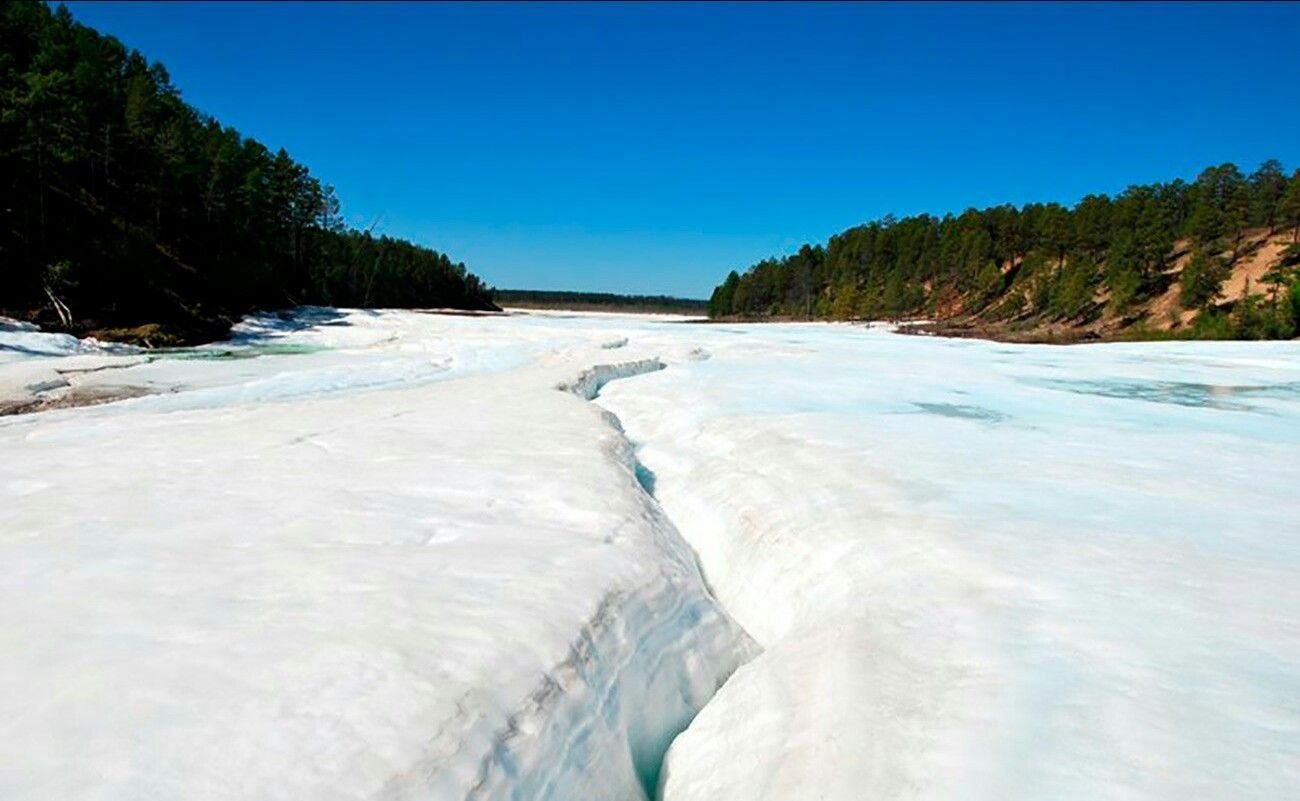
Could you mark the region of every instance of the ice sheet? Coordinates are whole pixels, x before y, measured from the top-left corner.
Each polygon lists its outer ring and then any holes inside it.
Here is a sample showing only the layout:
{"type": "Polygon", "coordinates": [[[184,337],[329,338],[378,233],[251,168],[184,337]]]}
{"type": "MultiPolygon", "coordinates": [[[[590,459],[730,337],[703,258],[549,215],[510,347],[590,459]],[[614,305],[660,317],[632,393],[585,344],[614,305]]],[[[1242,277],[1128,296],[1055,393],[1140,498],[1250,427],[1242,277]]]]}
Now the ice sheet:
{"type": "Polygon", "coordinates": [[[1182,343],[1051,347],[923,338],[830,326],[769,326],[693,332],[712,357],[608,387],[600,402],[618,414],[655,482],[656,495],[695,547],[718,598],[767,650],[733,677],[670,751],[664,792],[667,799],[1043,798],[1288,798],[1300,784],[1300,389],[1300,343],[1182,343]]]}
{"type": "Polygon", "coordinates": [[[628,445],[601,409],[555,386],[602,363],[601,333],[513,322],[384,313],[340,333],[316,325],[277,337],[320,346],[320,351],[233,359],[168,357],[114,371],[118,382],[160,382],[175,387],[169,394],[0,419],[0,772],[0,797],[7,799],[641,798],[655,785],[664,749],[752,647],[706,592],[692,553],[636,481],[628,445]]]}
{"type": "Polygon", "coordinates": [[[247,321],[227,343],[171,354],[115,353],[25,330],[0,349],[0,392],[14,399],[118,387],[150,394],[109,404],[0,418],[0,794],[2,798],[637,798],[657,782],[665,799],[1292,798],[1300,774],[1300,343],[1181,343],[1047,347],[914,337],[848,325],[697,325],[670,318],[570,313],[481,318],[406,313],[309,310],[247,321]],[[660,778],[659,753],[687,722],[660,778]],[[730,615],[765,649],[759,655],[730,615]]]}

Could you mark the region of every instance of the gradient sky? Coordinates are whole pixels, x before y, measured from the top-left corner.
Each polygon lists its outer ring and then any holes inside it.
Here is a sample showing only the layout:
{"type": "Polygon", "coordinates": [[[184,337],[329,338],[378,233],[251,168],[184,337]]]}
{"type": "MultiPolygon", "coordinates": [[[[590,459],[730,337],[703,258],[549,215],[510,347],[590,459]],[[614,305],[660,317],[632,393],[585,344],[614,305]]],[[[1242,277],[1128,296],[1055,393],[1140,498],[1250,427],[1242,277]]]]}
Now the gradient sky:
{"type": "Polygon", "coordinates": [[[725,273],[885,214],[941,213],[1006,202],[1075,201],[1089,192],[1117,192],[1130,184],[1194,176],[1203,166],[1232,160],[1248,171],[1269,157],[1300,167],[1300,5],[964,5],[253,4],[69,3],[75,17],[163,62],[187,101],[274,149],[282,146],[338,191],[347,221],[444,250],[498,287],[663,293],[704,298],[725,273]]]}

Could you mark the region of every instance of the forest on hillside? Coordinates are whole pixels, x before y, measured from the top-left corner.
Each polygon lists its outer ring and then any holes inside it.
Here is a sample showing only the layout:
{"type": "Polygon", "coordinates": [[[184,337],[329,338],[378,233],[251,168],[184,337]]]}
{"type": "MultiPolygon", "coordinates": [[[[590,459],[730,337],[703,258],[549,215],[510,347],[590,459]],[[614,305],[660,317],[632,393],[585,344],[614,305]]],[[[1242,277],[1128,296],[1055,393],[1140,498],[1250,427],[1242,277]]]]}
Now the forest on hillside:
{"type": "Polygon", "coordinates": [[[1278,161],[1268,160],[1247,176],[1233,163],[1206,168],[1196,179],[1130,187],[1116,197],[1090,194],[1071,208],[1055,203],[999,206],[939,217],[924,214],[896,219],[891,216],[841,232],[824,245],[805,245],[792,255],[761,261],[742,273],[732,271],[710,296],[709,313],[713,318],[884,319],[959,317],[983,323],[1083,326],[1109,320],[1111,329],[1158,335],[1221,338],[1291,338],[1300,333],[1300,244],[1300,169],[1289,174],[1278,161]],[[1236,266],[1272,242],[1279,255],[1243,296],[1226,304],[1220,290],[1236,266]],[[1176,295],[1177,312],[1156,313],[1155,298],[1176,295]]]}
{"type": "Polygon", "coordinates": [[[275,152],[185,103],[162,65],[74,20],[66,8],[24,1],[0,5],[0,311],[72,332],[144,339],[126,328],[147,324],[156,344],[221,336],[233,320],[252,310],[306,304],[353,306],[492,308],[489,288],[462,265],[426,247],[345,227],[334,191],[281,149],[275,152]]]}

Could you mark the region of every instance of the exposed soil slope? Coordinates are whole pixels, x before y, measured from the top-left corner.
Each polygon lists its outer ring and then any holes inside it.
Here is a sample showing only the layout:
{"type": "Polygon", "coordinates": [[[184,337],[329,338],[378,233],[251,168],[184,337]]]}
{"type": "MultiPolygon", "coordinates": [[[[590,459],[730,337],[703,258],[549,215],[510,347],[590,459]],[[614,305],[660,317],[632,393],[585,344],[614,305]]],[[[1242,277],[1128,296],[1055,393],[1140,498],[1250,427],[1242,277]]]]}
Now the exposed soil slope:
{"type": "MultiPolygon", "coordinates": [[[[1118,313],[1109,303],[1109,294],[1103,285],[1096,290],[1090,310],[1070,320],[1050,320],[1038,315],[1004,316],[999,312],[1028,290],[1016,286],[1013,275],[1006,296],[977,312],[968,312],[969,298],[951,291],[934,298],[934,318],[906,326],[904,330],[915,333],[934,333],[949,336],[970,336],[1022,342],[1066,342],[1161,337],[1188,334],[1199,313],[1183,307],[1179,300],[1183,289],[1182,273],[1193,255],[1189,241],[1176,242],[1170,269],[1164,274],[1164,290],[1118,313]]],[[[1283,262],[1289,249],[1297,240],[1292,232],[1271,233],[1261,229],[1248,232],[1235,259],[1230,251],[1219,255],[1231,265],[1210,310],[1228,314],[1249,294],[1271,301],[1273,289],[1265,277],[1283,262]]],[[[1003,273],[1009,275],[1019,268],[1019,264],[1003,264],[1003,273]]]]}

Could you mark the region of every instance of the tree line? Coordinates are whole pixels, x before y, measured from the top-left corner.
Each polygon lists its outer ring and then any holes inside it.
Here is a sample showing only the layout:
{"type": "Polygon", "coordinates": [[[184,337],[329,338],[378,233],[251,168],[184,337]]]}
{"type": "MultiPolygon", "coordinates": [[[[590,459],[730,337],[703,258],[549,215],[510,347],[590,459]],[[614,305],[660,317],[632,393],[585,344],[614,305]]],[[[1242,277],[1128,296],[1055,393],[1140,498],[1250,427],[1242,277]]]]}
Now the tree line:
{"type": "Polygon", "coordinates": [[[412,243],[345,227],[334,192],[281,149],[275,152],[184,102],[162,65],[75,20],[63,5],[53,11],[43,2],[9,2],[0,7],[0,307],[72,331],[155,322],[172,325],[187,339],[220,335],[233,319],[251,310],[306,304],[361,306],[492,308],[490,287],[446,255],[412,243]]]}
{"type": "Polygon", "coordinates": [[[1089,321],[1108,311],[1121,316],[1168,290],[1174,280],[1180,280],[1179,304],[1200,313],[1191,334],[1264,338],[1296,336],[1300,319],[1299,247],[1293,243],[1263,281],[1265,294],[1248,296],[1229,313],[1218,307],[1221,287],[1233,265],[1258,243],[1259,232],[1300,241],[1300,169],[1288,174],[1280,163],[1270,159],[1247,176],[1231,162],[1206,169],[1195,180],[1133,186],[1113,198],[1103,194],[1088,195],[1071,208],[1055,203],[998,206],[940,217],[924,214],[897,219],[892,216],[844,231],[824,245],[805,245],[791,255],[763,260],[742,273],[732,271],[710,296],[709,312],[712,317],[851,319],[892,319],[939,314],[951,308],[989,320],[1089,321]],[[1180,256],[1185,263],[1179,275],[1173,268],[1180,256]]]}
{"type": "Polygon", "coordinates": [[[708,310],[706,301],[661,295],[624,295],[608,293],[538,290],[512,290],[496,289],[493,298],[500,305],[536,308],[600,311],[685,314],[683,315],[704,314],[708,310]]]}

